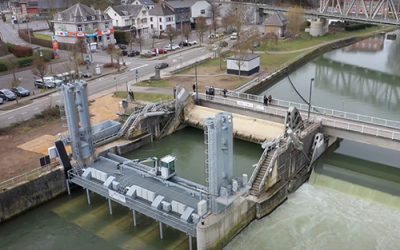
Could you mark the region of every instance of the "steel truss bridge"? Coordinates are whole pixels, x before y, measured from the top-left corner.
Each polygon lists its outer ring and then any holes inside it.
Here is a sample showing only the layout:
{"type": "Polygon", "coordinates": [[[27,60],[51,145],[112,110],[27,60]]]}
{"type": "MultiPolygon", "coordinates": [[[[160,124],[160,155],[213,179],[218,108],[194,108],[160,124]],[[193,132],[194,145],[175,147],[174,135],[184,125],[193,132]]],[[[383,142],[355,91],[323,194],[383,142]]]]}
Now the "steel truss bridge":
{"type": "MultiPolygon", "coordinates": [[[[378,25],[389,25],[400,26],[400,1],[396,2],[393,0],[320,0],[320,6],[316,9],[305,9],[304,13],[306,17],[314,18],[317,17],[362,23],[378,25]]],[[[273,6],[274,5],[252,3],[238,2],[236,3],[252,6],[256,6],[261,13],[263,13],[288,12],[289,8],[273,6]]]]}

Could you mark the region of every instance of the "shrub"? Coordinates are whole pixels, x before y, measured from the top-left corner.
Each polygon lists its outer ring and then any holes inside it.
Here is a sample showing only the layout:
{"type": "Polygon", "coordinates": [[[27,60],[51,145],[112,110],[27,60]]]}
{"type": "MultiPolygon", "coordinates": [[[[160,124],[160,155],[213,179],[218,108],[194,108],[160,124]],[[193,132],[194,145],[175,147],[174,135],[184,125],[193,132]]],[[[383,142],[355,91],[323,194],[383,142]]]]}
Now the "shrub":
{"type": "Polygon", "coordinates": [[[115,38],[117,43],[120,44],[128,44],[127,37],[127,32],[121,31],[115,31],[114,34],[114,38],[115,38]]]}
{"type": "Polygon", "coordinates": [[[33,63],[33,59],[32,57],[28,57],[26,58],[20,59],[17,61],[18,65],[20,68],[25,67],[31,66],[33,63]]]}
{"type": "Polygon", "coordinates": [[[9,51],[9,52],[13,54],[17,57],[23,57],[32,56],[33,54],[33,49],[31,47],[27,47],[19,45],[8,45],[9,51]]]}
{"type": "Polygon", "coordinates": [[[118,67],[118,64],[116,63],[111,64],[113,63],[107,63],[102,66],[105,68],[111,68],[116,67],[114,68],[118,67]]]}
{"type": "Polygon", "coordinates": [[[3,72],[8,70],[8,68],[6,64],[2,62],[0,62],[0,72],[3,72]]]}
{"type": "MultiPolygon", "coordinates": [[[[53,51],[49,50],[41,50],[42,54],[43,57],[45,62],[48,62],[55,58],[54,57],[53,51]]],[[[34,54],[34,56],[40,56],[40,51],[36,51],[34,54]]]]}

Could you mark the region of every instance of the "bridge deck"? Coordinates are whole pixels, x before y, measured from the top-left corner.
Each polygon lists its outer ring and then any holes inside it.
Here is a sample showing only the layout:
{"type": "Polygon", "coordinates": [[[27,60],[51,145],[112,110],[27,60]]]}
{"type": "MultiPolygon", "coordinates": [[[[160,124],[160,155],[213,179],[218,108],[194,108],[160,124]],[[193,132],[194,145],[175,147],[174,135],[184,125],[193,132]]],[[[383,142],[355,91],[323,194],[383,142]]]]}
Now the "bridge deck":
{"type": "MultiPolygon", "coordinates": [[[[344,138],[396,150],[400,150],[400,122],[370,117],[370,121],[364,121],[365,116],[342,112],[344,117],[339,117],[337,113],[333,110],[328,112],[326,108],[320,113],[323,108],[314,108],[310,116],[311,120],[322,123],[326,134],[342,138],[344,138]],[[314,111],[319,109],[319,113],[314,111]]],[[[295,106],[300,112],[303,117],[307,117],[307,105],[278,100],[274,100],[271,105],[265,106],[262,102],[262,96],[258,96],[247,94],[232,92],[228,92],[228,97],[216,96],[212,99],[208,98],[205,94],[198,94],[202,101],[227,106],[233,107],[244,110],[250,110],[254,112],[263,113],[282,118],[285,118],[288,106],[295,106]]],[[[217,89],[215,93],[219,94],[221,90],[217,89]]]]}

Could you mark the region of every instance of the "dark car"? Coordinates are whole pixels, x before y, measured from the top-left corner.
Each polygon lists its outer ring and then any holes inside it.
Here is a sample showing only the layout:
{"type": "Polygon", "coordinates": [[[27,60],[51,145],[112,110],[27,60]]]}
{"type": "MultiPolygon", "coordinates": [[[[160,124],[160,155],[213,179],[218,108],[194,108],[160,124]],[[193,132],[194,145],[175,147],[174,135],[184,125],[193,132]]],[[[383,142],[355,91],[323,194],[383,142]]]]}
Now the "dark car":
{"type": "Polygon", "coordinates": [[[37,79],[36,81],[35,79],[34,85],[35,87],[40,88],[55,88],[56,86],[56,85],[53,81],[49,80],[45,80],[44,83],[41,79],[37,79]]]}
{"type": "Polygon", "coordinates": [[[84,78],[91,78],[92,77],[92,73],[88,71],[84,71],[86,72],[79,72],[80,76],[84,78]]]}
{"type": "Polygon", "coordinates": [[[123,44],[117,44],[118,47],[122,50],[127,50],[127,46],[123,44]]]}
{"type": "Polygon", "coordinates": [[[4,103],[4,101],[0,96],[0,105],[4,103]]]}
{"type": "Polygon", "coordinates": [[[30,91],[22,87],[14,87],[16,88],[12,88],[11,91],[17,95],[19,97],[25,97],[30,95],[30,91]]]}
{"type": "Polygon", "coordinates": [[[183,41],[179,43],[179,45],[180,47],[184,47],[191,46],[187,41],[183,41]]]}
{"type": "Polygon", "coordinates": [[[140,52],[136,50],[131,50],[133,51],[128,52],[127,56],[128,54],[128,57],[133,57],[141,55],[140,54],[140,52]]]}
{"type": "Polygon", "coordinates": [[[122,56],[127,56],[128,55],[128,51],[125,49],[120,50],[122,51],[122,56]]]}
{"type": "Polygon", "coordinates": [[[11,90],[7,89],[4,89],[0,90],[0,97],[5,100],[8,101],[16,100],[17,97],[16,96],[11,90]]]}
{"type": "Polygon", "coordinates": [[[163,69],[168,67],[169,66],[168,63],[162,62],[163,63],[159,63],[155,65],[155,68],[158,69],[163,69]]]}

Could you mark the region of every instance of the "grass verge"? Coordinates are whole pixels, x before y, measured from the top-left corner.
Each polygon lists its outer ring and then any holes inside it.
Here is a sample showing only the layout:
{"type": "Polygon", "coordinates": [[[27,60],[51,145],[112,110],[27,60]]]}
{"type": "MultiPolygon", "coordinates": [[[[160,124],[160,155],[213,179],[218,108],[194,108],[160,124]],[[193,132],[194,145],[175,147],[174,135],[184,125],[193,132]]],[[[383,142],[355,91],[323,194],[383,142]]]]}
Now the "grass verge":
{"type": "MultiPolygon", "coordinates": [[[[134,95],[135,100],[149,102],[155,102],[167,100],[171,100],[173,99],[172,95],[157,94],[151,93],[135,92],[134,95]]],[[[127,98],[128,95],[126,91],[117,91],[119,92],[114,92],[114,96],[118,98],[124,99],[127,98]]]]}
{"type": "Polygon", "coordinates": [[[162,80],[149,80],[140,82],[136,84],[135,85],[135,86],[146,87],[165,88],[171,88],[175,86],[175,83],[174,83],[170,81],[165,79],[160,79],[162,80]]]}
{"type": "Polygon", "coordinates": [[[34,34],[33,36],[39,39],[50,41],[52,41],[52,37],[49,35],[38,33],[34,33],[34,34]]]}

